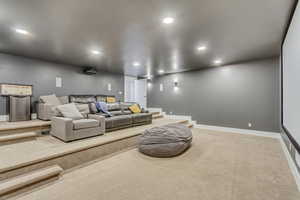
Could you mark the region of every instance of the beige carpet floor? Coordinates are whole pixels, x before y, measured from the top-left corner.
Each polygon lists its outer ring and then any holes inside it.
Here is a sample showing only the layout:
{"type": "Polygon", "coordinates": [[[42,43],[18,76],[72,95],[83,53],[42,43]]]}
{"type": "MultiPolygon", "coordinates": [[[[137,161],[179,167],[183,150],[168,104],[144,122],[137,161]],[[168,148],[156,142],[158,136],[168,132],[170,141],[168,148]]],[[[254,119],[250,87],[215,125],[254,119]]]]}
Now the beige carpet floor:
{"type": "Polygon", "coordinates": [[[179,157],[163,159],[159,158],[153,158],[140,154],[136,149],[128,151],[65,174],[61,179],[34,192],[18,198],[24,200],[148,200],[252,200],[299,200],[300,198],[297,188],[279,141],[272,138],[226,133],[197,129],[193,129],[194,138],[192,147],[179,157]]]}

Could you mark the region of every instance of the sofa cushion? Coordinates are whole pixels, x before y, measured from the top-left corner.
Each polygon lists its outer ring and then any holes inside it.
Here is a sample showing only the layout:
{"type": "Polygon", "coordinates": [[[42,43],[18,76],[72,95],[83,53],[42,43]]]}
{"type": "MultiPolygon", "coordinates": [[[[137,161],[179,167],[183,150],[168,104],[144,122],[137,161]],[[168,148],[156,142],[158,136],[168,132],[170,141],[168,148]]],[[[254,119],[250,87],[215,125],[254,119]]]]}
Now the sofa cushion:
{"type": "Polygon", "coordinates": [[[120,110],[113,110],[115,111],[110,111],[110,112],[113,116],[117,116],[125,114],[120,110]]]}
{"type": "Polygon", "coordinates": [[[104,95],[96,95],[96,101],[99,102],[99,101],[106,102],[106,96],[104,95]]]}
{"type": "Polygon", "coordinates": [[[70,98],[70,102],[75,103],[88,103],[95,102],[96,100],[95,96],[89,95],[71,95],[70,98]]]}
{"type": "Polygon", "coordinates": [[[69,102],[69,97],[67,96],[60,96],[62,97],[57,97],[61,103],[62,104],[68,104],[69,102]]]}
{"type": "Polygon", "coordinates": [[[99,112],[95,114],[98,115],[105,117],[105,118],[110,117],[111,117],[111,116],[107,114],[102,112],[99,112]]]}
{"type": "Polygon", "coordinates": [[[121,106],[122,110],[129,110],[129,107],[133,105],[134,104],[136,103],[123,102],[122,104],[121,102],[121,106]]]}
{"type": "Polygon", "coordinates": [[[73,123],[73,129],[75,130],[89,128],[98,127],[99,125],[99,121],[94,119],[82,119],[78,120],[74,120],[73,123]]]}
{"type": "Polygon", "coordinates": [[[118,103],[107,103],[107,109],[108,111],[121,110],[121,105],[118,103]]]}
{"type": "Polygon", "coordinates": [[[150,113],[140,113],[136,114],[133,114],[131,115],[133,120],[133,123],[137,123],[148,122],[152,121],[152,114],[150,113]]]}
{"type": "Polygon", "coordinates": [[[74,119],[72,120],[82,119],[83,117],[82,115],[78,110],[74,103],[70,103],[72,104],[66,104],[57,106],[56,108],[64,117],[74,119]]]}
{"type": "Polygon", "coordinates": [[[123,110],[122,113],[123,111],[123,115],[129,115],[133,113],[129,110],[123,110]]]}
{"type": "Polygon", "coordinates": [[[132,123],[132,117],[129,115],[121,115],[119,116],[115,116],[107,118],[106,117],[105,123],[106,121],[106,128],[113,128],[125,126],[133,124],[132,123]]]}
{"type": "Polygon", "coordinates": [[[58,98],[57,98],[55,94],[51,94],[53,95],[41,96],[40,95],[40,99],[42,103],[48,104],[52,105],[57,106],[62,104],[58,98]]]}

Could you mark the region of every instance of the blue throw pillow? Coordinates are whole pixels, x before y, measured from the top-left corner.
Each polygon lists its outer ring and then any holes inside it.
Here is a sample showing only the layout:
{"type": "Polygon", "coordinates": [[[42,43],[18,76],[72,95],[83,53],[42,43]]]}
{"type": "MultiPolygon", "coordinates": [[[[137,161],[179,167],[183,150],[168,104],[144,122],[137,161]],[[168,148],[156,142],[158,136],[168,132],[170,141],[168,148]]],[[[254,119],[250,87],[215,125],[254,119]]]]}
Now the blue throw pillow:
{"type": "Polygon", "coordinates": [[[102,112],[110,116],[111,118],[112,116],[112,114],[108,111],[106,102],[96,102],[96,104],[95,104],[98,111],[101,112],[102,112]]]}

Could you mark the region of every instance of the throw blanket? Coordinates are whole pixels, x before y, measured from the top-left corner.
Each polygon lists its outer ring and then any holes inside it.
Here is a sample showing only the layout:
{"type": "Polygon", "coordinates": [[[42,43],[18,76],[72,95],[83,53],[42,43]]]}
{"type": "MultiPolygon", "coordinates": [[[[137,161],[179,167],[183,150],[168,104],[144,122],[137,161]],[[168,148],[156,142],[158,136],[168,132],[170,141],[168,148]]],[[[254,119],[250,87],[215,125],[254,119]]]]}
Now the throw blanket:
{"type": "Polygon", "coordinates": [[[101,112],[105,113],[106,114],[111,117],[114,116],[108,111],[107,106],[108,105],[104,102],[98,102],[95,104],[98,111],[101,112]]]}

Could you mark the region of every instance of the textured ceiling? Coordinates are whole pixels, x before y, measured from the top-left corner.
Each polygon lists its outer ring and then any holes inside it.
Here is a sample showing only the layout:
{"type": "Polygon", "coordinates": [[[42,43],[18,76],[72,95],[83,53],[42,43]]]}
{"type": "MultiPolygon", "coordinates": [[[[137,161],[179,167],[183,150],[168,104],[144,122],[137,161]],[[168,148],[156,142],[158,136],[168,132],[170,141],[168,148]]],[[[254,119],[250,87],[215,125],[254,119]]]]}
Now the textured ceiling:
{"type": "Polygon", "coordinates": [[[92,66],[108,71],[136,75],[156,74],[160,68],[169,73],[211,66],[214,59],[222,59],[223,64],[270,57],[279,55],[280,43],[289,14],[294,0],[253,0],[249,1],[241,0],[20,0],[0,0],[0,52],[36,58],[79,66],[92,66]],[[175,20],[173,24],[161,24],[162,17],[172,16],[175,20]],[[28,30],[30,34],[26,36],[15,32],[16,28],[28,30]],[[199,52],[195,49],[200,45],[206,45],[207,51],[199,52]],[[100,55],[91,55],[91,50],[101,51],[100,55]],[[135,61],[139,62],[141,66],[132,66],[135,61]]]}

